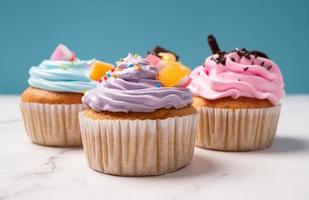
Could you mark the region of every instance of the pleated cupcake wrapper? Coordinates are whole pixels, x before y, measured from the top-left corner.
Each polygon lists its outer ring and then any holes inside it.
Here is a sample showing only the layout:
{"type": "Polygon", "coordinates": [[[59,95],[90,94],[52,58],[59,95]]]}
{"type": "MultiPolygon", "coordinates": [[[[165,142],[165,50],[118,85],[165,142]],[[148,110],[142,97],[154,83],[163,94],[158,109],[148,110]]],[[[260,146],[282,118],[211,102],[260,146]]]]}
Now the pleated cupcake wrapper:
{"type": "Polygon", "coordinates": [[[28,135],[33,142],[41,145],[65,147],[78,146],[82,146],[81,137],[79,123],[78,119],[78,115],[83,109],[82,104],[73,104],[69,105],[63,104],[51,104],[29,103],[25,103],[21,102],[20,107],[22,112],[25,128],[28,135]]]}
{"type": "Polygon", "coordinates": [[[263,149],[271,146],[273,140],[275,136],[280,113],[281,106],[279,105],[270,108],[252,109],[223,109],[204,107],[197,107],[200,114],[200,121],[196,141],[196,145],[203,148],[226,151],[246,151],[263,149]]]}
{"type": "Polygon", "coordinates": [[[82,111],[80,114],[80,122],[83,145],[89,166],[95,170],[109,174],[125,176],[145,176],[165,174],[176,170],[189,164],[192,158],[193,153],[198,120],[198,114],[194,114],[181,117],[153,120],[96,120],[87,118],[82,111]]]}

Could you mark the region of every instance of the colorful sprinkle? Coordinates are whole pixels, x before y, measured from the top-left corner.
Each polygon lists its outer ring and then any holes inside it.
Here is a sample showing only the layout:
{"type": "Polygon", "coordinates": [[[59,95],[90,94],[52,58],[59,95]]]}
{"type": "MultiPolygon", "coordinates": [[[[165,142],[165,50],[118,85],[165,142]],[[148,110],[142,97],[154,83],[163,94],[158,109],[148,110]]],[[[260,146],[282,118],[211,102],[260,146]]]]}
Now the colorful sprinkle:
{"type": "Polygon", "coordinates": [[[105,76],[103,77],[106,82],[107,78],[107,77],[105,76]]]}
{"type": "Polygon", "coordinates": [[[158,82],[156,85],[157,88],[160,88],[161,86],[160,82],[159,84],[158,82]]]}
{"type": "Polygon", "coordinates": [[[128,67],[130,67],[130,68],[134,66],[133,64],[129,64],[128,67]]]}
{"type": "Polygon", "coordinates": [[[141,65],[139,64],[137,65],[135,65],[134,69],[139,70],[141,70],[141,65]]]}
{"type": "Polygon", "coordinates": [[[111,75],[114,77],[112,78],[116,78],[115,79],[119,77],[115,74],[111,75]]]}

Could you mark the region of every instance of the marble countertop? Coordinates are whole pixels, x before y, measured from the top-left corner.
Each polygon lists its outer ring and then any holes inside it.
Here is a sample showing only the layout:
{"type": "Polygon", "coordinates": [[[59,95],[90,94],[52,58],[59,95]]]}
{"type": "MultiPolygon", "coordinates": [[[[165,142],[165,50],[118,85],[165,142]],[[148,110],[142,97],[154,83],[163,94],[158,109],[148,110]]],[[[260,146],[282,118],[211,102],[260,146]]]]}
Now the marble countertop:
{"type": "Polygon", "coordinates": [[[175,200],[206,199],[238,200],[243,199],[257,200],[270,199],[278,199],[282,200],[289,199],[301,200],[309,199],[309,96],[289,96],[284,99],[277,135],[273,146],[269,149],[255,152],[237,153],[210,151],[196,148],[191,165],[171,174],[155,177],[143,177],[137,178],[106,175],[96,172],[88,168],[83,152],[81,148],[51,148],[32,144],[26,136],[18,105],[18,96],[0,96],[0,200],[19,199],[39,200],[44,199],[132,199],[136,200],[145,199],[175,200]]]}

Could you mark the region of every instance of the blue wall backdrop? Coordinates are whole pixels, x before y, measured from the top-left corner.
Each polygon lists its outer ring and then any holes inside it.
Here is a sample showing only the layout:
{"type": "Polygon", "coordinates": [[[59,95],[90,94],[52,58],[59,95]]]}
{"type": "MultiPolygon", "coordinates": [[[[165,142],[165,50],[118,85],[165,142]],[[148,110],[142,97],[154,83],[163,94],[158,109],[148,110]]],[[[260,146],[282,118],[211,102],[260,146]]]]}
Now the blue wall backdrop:
{"type": "Polygon", "coordinates": [[[64,43],[74,51],[80,59],[98,58],[109,62],[113,62],[126,55],[129,51],[142,54],[157,44],[177,52],[181,57],[182,61],[193,68],[202,62],[206,56],[211,54],[206,42],[207,33],[213,33],[217,38],[222,49],[229,50],[236,47],[245,47],[264,51],[280,66],[284,76],[288,93],[309,93],[309,66],[308,62],[309,54],[309,1],[273,0],[250,0],[219,0],[210,1],[204,0],[160,0],[146,1],[122,0],[80,1],[76,0],[66,1],[61,0],[43,1],[0,0],[0,63],[1,67],[0,80],[0,93],[19,93],[27,87],[28,69],[33,65],[37,65],[44,59],[48,58],[58,43],[64,43]]]}

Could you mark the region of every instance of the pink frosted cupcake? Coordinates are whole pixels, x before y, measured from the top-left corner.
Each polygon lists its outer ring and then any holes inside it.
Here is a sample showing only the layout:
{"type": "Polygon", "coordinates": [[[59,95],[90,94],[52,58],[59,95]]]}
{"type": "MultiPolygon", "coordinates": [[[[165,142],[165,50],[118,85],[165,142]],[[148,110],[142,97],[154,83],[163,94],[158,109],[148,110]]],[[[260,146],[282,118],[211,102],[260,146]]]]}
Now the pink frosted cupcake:
{"type": "Polygon", "coordinates": [[[204,64],[196,68],[191,74],[192,82],[188,87],[194,95],[193,100],[193,104],[198,110],[200,114],[200,120],[197,138],[196,145],[203,148],[226,151],[245,151],[263,149],[271,145],[275,135],[280,112],[280,101],[284,94],[284,85],[282,76],[277,64],[268,58],[264,53],[256,51],[248,51],[244,49],[239,50],[237,49],[231,52],[221,52],[213,36],[209,36],[209,43],[214,54],[206,59],[204,64]]]}

